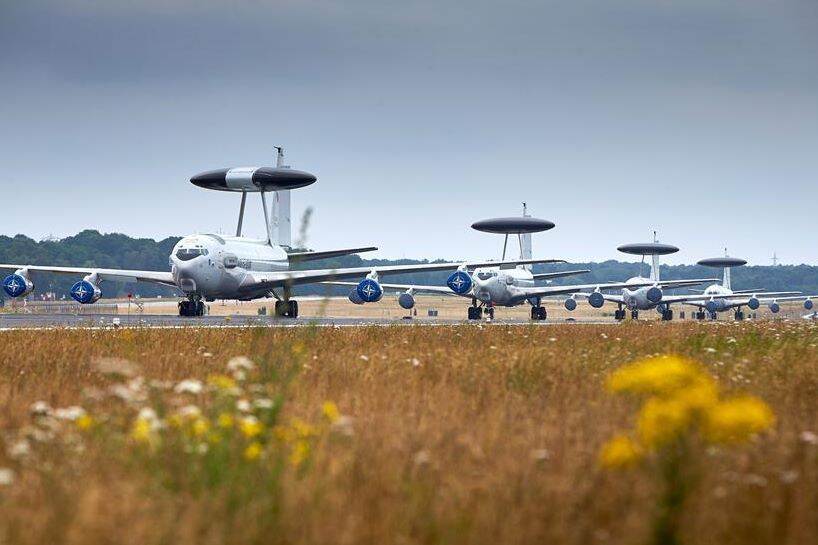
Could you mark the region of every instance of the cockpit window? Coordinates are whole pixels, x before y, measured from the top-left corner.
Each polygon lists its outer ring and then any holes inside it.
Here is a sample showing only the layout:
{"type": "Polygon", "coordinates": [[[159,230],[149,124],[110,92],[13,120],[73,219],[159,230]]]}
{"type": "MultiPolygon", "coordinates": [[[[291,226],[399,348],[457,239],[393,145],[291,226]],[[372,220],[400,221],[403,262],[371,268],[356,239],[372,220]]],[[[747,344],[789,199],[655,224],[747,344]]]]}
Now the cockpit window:
{"type": "Polygon", "coordinates": [[[182,248],[177,251],[176,256],[179,260],[184,261],[191,260],[199,256],[204,255],[208,255],[208,250],[201,248],[182,248]]]}
{"type": "Polygon", "coordinates": [[[497,271],[482,271],[477,274],[477,275],[479,279],[484,280],[488,279],[497,275],[497,271]]]}

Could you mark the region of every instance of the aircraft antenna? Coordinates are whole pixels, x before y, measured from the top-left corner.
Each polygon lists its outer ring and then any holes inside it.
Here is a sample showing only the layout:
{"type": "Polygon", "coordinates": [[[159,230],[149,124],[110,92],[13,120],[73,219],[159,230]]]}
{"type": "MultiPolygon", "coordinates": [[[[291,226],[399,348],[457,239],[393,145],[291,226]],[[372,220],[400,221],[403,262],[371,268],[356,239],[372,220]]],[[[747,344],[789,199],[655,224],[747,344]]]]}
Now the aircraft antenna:
{"type": "Polygon", "coordinates": [[[772,258],[771,257],[772,264],[773,266],[777,266],[779,261],[775,252],[774,251],[772,258]]]}

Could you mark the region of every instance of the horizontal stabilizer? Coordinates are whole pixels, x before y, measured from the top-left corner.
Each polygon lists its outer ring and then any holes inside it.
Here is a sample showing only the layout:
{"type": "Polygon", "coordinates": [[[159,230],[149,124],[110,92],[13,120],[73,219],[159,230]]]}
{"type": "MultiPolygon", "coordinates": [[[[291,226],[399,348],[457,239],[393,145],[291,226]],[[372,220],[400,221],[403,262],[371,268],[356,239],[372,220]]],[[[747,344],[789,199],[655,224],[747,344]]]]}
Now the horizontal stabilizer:
{"type": "Polygon", "coordinates": [[[355,254],[377,250],[377,247],[363,247],[357,248],[322,251],[298,252],[288,253],[288,259],[290,263],[296,263],[323,259],[355,254]]]}

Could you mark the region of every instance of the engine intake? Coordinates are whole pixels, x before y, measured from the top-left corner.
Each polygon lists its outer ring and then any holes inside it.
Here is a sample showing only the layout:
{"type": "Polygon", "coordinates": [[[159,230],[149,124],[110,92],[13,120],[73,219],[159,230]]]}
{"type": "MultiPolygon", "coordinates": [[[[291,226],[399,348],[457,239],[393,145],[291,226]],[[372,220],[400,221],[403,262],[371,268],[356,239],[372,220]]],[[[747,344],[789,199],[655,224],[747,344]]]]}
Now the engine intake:
{"type": "Polygon", "coordinates": [[[364,302],[358,294],[357,289],[357,287],[351,289],[348,295],[348,299],[354,304],[358,305],[362,305],[365,303],[364,302]]]}
{"type": "Polygon", "coordinates": [[[577,307],[577,303],[575,299],[571,297],[572,298],[567,298],[564,302],[564,306],[566,310],[570,311],[574,311],[577,307]]]}
{"type": "Polygon", "coordinates": [[[760,307],[760,303],[759,299],[755,297],[751,297],[748,301],[747,305],[750,309],[755,311],[756,310],[760,307]]]}
{"type": "Polygon", "coordinates": [[[449,276],[446,283],[449,288],[455,293],[459,295],[463,295],[469,292],[473,286],[473,282],[471,277],[466,271],[457,271],[449,276]]]}
{"type": "Polygon", "coordinates": [[[601,292],[594,292],[589,295],[588,300],[589,304],[594,308],[601,308],[604,304],[604,298],[601,292]]]}
{"type": "Polygon", "coordinates": [[[95,302],[101,298],[101,291],[99,287],[87,280],[82,280],[75,283],[70,290],[70,295],[73,299],[82,304],[90,304],[95,302]]]}
{"type": "Polygon", "coordinates": [[[655,286],[647,289],[646,296],[649,301],[653,303],[657,303],[661,301],[663,295],[662,290],[655,286]]]}
{"type": "Polygon", "coordinates": [[[23,297],[31,293],[34,289],[34,283],[22,274],[16,272],[4,278],[3,283],[3,289],[7,295],[13,298],[23,297]]]}
{"type": "Polygon", "coordinates": [[[414,296],[411,293],[405,292],[398,296],[398,302],[400,307],[407,310],[414,308],[415,304],[414,296]]]}
{"type": "Polygon", "coordinates": [[[810,310],[813,308],[814,304],[812,300],[810,299],[806,299],[803,304],[803,305],[806,310],[810,310]]]}
{"type": "Polygon", "coordinates": [[[771,312],[774,313],[778,313],[780,310],[780,305],[776,302],[772,302],[769,306],[771,312]]]}
{"type": "Polygon", "coordinates": [[[363,302],[368,303],[380,301],[383,295],[383,290],[379,283],[375,280],[368,278],[361,281],[356,288],[357,293],[363,302]]]}

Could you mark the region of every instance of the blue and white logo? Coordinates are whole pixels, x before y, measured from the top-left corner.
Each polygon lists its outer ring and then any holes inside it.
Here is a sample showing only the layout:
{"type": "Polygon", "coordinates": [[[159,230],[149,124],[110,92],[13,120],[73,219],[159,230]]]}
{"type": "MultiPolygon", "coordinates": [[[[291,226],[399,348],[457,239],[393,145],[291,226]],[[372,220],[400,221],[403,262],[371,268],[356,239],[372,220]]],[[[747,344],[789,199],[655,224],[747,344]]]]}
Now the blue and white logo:
{"type": "Polygon", "coordinates": [[[78,302],[82,304],[87,304],[95,302],[96,288],[91,283],[85,280],[82,280],[75,283],[70,290],[70,296],[78,302]]]}
{"type": "Polygon", "coordinates": [[[15,298],[24,294],[27,288],[27,281],[20,275],[16,274],[12,274],[3,279],[3,289],[10,297],[15,298]]]}
{"type": "Polygon", "coordinates": [[[472,289],[473,283],[471,276],[467,273],[463,271],[457,271],[448,277],[446,284],[453,292],[459,295],[463,295],[467,293],[472,289]]]}
{"type": "Polygon", "coordinates": [[[357,292],[360,298],[365,302],[376,302],[380,300],[383,294],[383,291],[380,285],[377,281],[370,279],[365,279],[359,283],[357,287],[357,292]]]}

